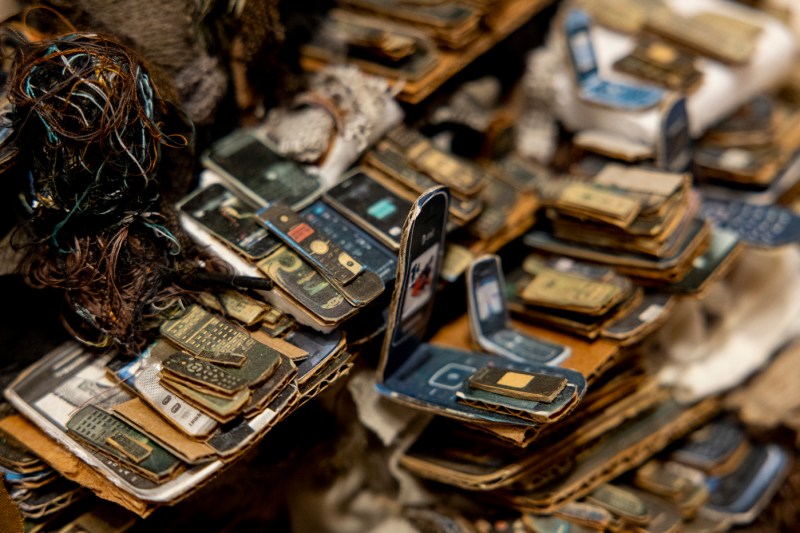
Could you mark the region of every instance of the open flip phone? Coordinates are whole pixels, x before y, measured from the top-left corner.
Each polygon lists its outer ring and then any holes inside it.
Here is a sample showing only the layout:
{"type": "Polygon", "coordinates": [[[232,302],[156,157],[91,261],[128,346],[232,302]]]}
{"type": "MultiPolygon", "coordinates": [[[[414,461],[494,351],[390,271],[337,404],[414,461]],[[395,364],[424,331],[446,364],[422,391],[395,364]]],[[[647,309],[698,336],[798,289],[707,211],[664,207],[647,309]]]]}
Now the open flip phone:
{"type": "Polygon", "coordinates": [[[513,361],[523,363],[530,362],[556,366],[571,354],[571,348],[536,338],[511,328],[505,293],[505,280],[502,272],[500,258],[495,255],[485,255],[472,262],[468,270],[467,283],[468,316],[471,333],[480,348],[491,354],[513,361]]]}
{"type": "Polygon", "coordinates": [[[583,10],[573,9],[568,12],[564,24],[568,50],[574,69],[581,99],[594,104],[631,111],[648,109],[660,103],[665,94],[664,90],[655,87],[632,85],[609,81],[600,77],[597,61],[590,33],[590,18],[583,10]]]}
{"type": "Polygon", "coordinates": [[[442,347],[423,342],[432,316],[441,270],[450,191],[443,187],[435,187],[424,192],[413,205],[403,228],[395,288],[389,311],[387,330],[382,349],[378,371],[377,388],[380,393],[396,401],[438,414],[466,421],[529,425],[554,421],[567,414],[576,406],[586,389],[585,378],[578,372],[531,362],[520,363],[482,353],[442,347]],[[520,399],[520,395],[527,397],[538,387],[542,388],[541,392],[553,398],[551,402],[520,399]],[[488,391],[486,385],[493,390],[508,391],[508,394],[488,391]],[[486,379],[495,379],[495,383],[487,384],[486,379]]]}

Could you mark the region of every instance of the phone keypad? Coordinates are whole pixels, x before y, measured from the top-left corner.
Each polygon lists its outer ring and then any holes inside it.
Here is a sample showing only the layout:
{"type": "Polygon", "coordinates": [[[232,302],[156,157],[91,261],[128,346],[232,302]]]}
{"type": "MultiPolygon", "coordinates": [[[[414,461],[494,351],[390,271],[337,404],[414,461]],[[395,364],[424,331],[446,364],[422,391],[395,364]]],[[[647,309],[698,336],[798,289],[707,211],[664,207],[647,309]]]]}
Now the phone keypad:
{"type": "Polygon", "coordinates": [[[162,365],[163,370],[191,381],[206,385],[211,388],[231,393],[237,392],[247,387],[247,381],[229,373],[214,365],[180,352],[178,352],[166,359],[162,365]]]}
{"type": "Polygon", "coordinates": [[[255,344],[255,340],[229,323],[215,316],[198,306],[193,306],[187,314],[162,326],[161,331],[167,338],[191,353],[196,354],[206,351],[243,354],[255,344]]]}
{"type": "Polygon", "coordinates": [[[689,442],[676,451],[673,455],[674,459],[684,464],[705,470],[709,470],[724,462],[733,455],[746,438],[742,429],[735,424],[727,421],[720,421],[707,426],[690,438],[689,442]]]}
{"type": "Polygon", "coordinates": [[[778,246],[800,240],[800,224],[798,217],[785,208],[774,206],[765,206],[755,205],[739,202],[728,202],[713,200],[704,200],[701,215],[720,227],[734,232],[743,240],[751,244],[766,246],[778,246]]]}
{"type": "Polygon", "coordinates": [[[763,482],[763,475],[760,481],[758,475],[768,458],[767,448],[760,446],[753,448],[737,469],[725,476],[712,479],[710,483],[712,489],[709,498],[709,504],[716,507],[728,507],[732,505],[757,481],[763,482]]]}
{"type": "Polygon", "coordinates": [[[340,215],[321,201],[317,201],[300,213],[302,216],[311,223],[324,226],[328,236],[344,250],[363,263],[371,270],[379,275],[385,283],[394,279],[396,272],[397,260],[396,256],[374,240],[364,232],[347,221],[340,215]]]}

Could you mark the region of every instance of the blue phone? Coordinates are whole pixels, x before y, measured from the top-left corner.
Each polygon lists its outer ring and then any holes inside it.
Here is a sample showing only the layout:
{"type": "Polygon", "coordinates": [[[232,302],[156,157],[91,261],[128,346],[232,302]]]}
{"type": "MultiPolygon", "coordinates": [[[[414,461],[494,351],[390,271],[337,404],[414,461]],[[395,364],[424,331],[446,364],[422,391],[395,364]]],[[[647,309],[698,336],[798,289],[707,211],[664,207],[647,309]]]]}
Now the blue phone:
{"type": "Polygon", "coordinates": [[[596,56],[590,33],[590,25],[591,21],[588,15],[582,10],[574,9],[568,13],[564,25],[569,53],[578,82],[580,98],[588,102],[603,106],[633,111],[646,109],[655,106],[664,98],[665,93],[661,88],[638,85],[632,85],[608,81],[600,77],[596,56]]]}
{"type": "Polygon", "coordinates": [[[483,350],[501,357],[518,362],[533,362],[551,365],[556,365],[568,357],[572,351],[569,347],[533,337],[510,327],[510,322],[505,293],[505,283],[500,264],[500,259],[495,255],[486,255],[477,259],[470,265],[467,278],[469,324],[473,337],[483,350]]]}

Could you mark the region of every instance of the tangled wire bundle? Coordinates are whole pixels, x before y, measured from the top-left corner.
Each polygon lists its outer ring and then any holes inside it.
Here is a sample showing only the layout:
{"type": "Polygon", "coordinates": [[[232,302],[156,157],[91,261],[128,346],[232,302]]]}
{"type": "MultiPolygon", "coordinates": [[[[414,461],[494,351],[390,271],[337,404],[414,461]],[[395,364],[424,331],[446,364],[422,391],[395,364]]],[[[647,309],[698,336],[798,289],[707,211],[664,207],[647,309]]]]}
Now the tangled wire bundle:
{"type": "Polygon", "coordinates": [[[70,231],[95,230],[97,223],[113,227],[129,223],[135,216],[151,207],[159,197],[155,179],[162,144],[176,146],[189,144],[184,135],[171,135],[161,131],[158,120],[167,112],[166,103],[157,100],[154,86],[142,63],[134,53],[111,39],[91,34],[73,34],[55,40],[37,43],[28,51],[21,49],[9,89],[9,99],[15,108],[15,125],[21,149],[30,151],[32,184],[38,217],[54,223],[53,241],[58,243],[60,230],[71,224],[70,231]]]}
{"type": "Polygon", "coordinates": [[[192,149],[191,125],[181,132],[166,133],[166,120],[175,110],[161,99],[142,61],[135,53],[111,38],[83,32],[20,46],[9,81],[9,100],[13,106],[17,146],[28,176],[27,193],[32,215],[29,225],[36,243],[22,270],[31,284],[65,288],[67,301],[73,312],[72,329],[75,336],[93,344],[108,345],[113,339],[130,351],[141,348],[148,323],[173,303],[179,291],[168,281],[189,264],[185,259],[185,240],[180,238],[175,216],[170,207],[160,206],[157,176],[163,147],[192,149]]]}

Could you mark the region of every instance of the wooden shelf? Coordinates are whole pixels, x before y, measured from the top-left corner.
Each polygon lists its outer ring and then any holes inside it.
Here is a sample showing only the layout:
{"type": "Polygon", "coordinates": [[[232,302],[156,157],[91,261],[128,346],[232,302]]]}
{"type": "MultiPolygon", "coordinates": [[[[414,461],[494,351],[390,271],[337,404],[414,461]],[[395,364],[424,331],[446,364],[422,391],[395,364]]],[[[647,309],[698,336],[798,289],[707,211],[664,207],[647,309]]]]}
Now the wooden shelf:
{"type": "Polygon", "coordinates": [[[519,28],[553,1],[551,0],[508,0],[492,17],[491,27],[487,29],[471,43],[461,50],[439,50],[439,62],[428,75],[419,80],[406,83],[398,97],[402,101],[413,104],[419,103],[426,98],[444,83],[498,43],[519,28]]]}
{"type": "MultiPolygon", "coordinates": [[[[508,0],[490,16],[491,22],[475,40],[461,50],[439,50],[437,56],[439,61],[431,71],[420,79],[412,81],[390,80],[399,83],[403,83],[402,89],[398,96],[399,100],[412,104],[420,103],[448,80],[494,46],[519,28],[554,0],[508,0]]],[[[301,67],[312,72],[320,69],[327,63],[304,55],[301,59],[301,67]]]]}

